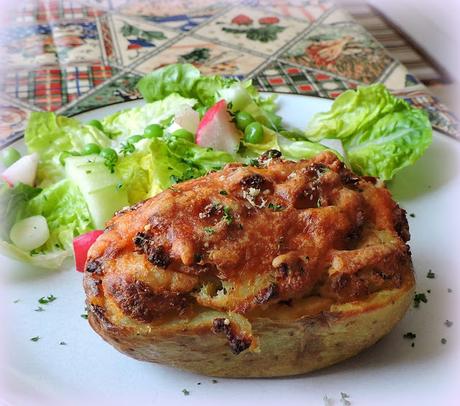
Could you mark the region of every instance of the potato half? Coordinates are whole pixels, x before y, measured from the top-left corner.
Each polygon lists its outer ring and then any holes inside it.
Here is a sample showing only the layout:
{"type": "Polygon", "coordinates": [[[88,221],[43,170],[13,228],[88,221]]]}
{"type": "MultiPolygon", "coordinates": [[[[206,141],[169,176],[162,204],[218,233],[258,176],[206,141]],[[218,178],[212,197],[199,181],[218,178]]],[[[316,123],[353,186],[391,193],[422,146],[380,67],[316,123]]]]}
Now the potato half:
{"type": "Polygon", "coordinates": [[[409,234],[405,213],[392,199],[386,188],[374,179],[358,177],[350,171],[332,154],[324,153],[309,161],[291,162],[281,160],[274,154],[263,157],[257,166],[229,165],[221,171],[177,185],[155,197],[117,214],[89,252],[84,279],[90,325],[102,337],[120,351],[136,359],[164,364],[207,375],[225,377],[268,377],[301,374],[331,365],[354,355],[386,335],[403,316],[410,305],[415,284],[409,248],[406,244],[409,234]]]}

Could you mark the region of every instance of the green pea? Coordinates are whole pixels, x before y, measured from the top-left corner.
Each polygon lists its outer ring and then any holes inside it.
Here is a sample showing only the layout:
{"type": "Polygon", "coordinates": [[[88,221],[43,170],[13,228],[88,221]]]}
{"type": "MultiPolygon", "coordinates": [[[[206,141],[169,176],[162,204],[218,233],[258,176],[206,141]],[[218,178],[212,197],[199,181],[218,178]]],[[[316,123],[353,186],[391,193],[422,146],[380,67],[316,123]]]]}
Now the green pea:
{"type": "Polygon", "coordinates": [[[96,128],[103,132],[104,129],[102,124],[99,120],[93,119],[95,120],[90,120],[87,124],[96,128]]]}
{"type": "Polygon", "coordinates": [[[101,150],[100,146],[94,143],[89,143],[84,146],[82,151],[82,155],[86,155],[99,154],[101,150]]]}
{"type": "Polygon", "coordinates": [[[2,151],[2,156],[1,156],[3,164],[7,167],[11,166],[14,163],[21,158],[21,155],[19,151],[12,147],[9,147],[2,151]]]}
{"type": "Polygon", "coordinates": [[[128,140],[129,143],[134,144],[138,142],[144,138],[142,135],[136,135],[129,137],[128,140]]]}
{"type": "Polygon", "coordinates": [[[193,142],[194,142],[194,138],[195,138],[193,134],[187,130],[183,129],[179,129],[175,131],[171,134],[177,138],[182,138],[188,141],[193,142]]]}
{"type": "Polygon", "coordinates": [[[100,155],[100,156],[106,160],[109,160],[115,162],[118,160],[118,156],[116,151],[114,149],[110,148],[105,148],[101,150],[100,155]]]}
{"type": "Polygon", "coordinates": [[[151,124],[144,129],[144,137],[147,138],[157,138],[162,136],[163,134],[163,129],[160,125],[156,124],[151,124]]]}
{"type": "Polygon", "coordinates": [[[252,115],[246,112],[238,112],[236,115],[236,124],[239,129],[243,131],[245,130],[247,126],[255,121],[255,120],[252,115]]]}
{"type": "Polygon", "coordinates": [[[244,139],[246,142],[256,144],[262,142],[264,134],[263,133],[263,128],[261,124],[257,122],[253,122],[247,126],[244,132],[244,139]]]}

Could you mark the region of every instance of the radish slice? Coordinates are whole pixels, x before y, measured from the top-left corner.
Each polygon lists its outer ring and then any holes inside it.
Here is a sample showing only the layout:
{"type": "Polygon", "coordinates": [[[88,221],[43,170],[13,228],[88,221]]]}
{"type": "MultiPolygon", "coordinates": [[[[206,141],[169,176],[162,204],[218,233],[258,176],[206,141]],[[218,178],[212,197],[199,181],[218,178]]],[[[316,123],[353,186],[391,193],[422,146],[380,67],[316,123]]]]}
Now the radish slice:
{"type": "Polygon", "coordinates": [[[187,106],[181,111],[176,114],[173,122],[169,128],[169,132],[173,132],[179,129],[184,129],[194,134],[196,133],[199,123],[200,119],[199,118],[199,113],[191,108],[192,107],[187,106]]]}
{"type": "Polygon", "coordinates": [[[206,147],[210,147],[217,150],[221,150],[230,153],[234,153],[238,150],[242,134],[231,120],[232,119],[227,109],[227,104],[225,100],[221,100],[209,109],[203,117],[199,124],[196,134],[196,143],[201,146],[206,147]]]}
{"type": "Polygon", "coordinates": [[[46,218],[40,215],[29,217],[15,223],[10,231],[10,239],[17,247],[25,251],[31,251],[43,245],[49,239],[49,229],[47,223],[46,218]]]}
{"type": "Polygon", "coordinates": [[[24,156],[14,163],[3,172],[1,176],[8,184],[11,187],[15,186],[19,183],[23,183],[30,186],[34,186],[37,171],[38,161],[38,155],[35,153],[28,155],[24,156]]]}
{"type": "Polygon", "coordinates": [[[84,272],[88,252],[90,248],[96,240],[104,232],[101,230],[95,230],[84,234],[77,237],[73,240],[73,245],[76,268],[77,272],[84,272]]]}

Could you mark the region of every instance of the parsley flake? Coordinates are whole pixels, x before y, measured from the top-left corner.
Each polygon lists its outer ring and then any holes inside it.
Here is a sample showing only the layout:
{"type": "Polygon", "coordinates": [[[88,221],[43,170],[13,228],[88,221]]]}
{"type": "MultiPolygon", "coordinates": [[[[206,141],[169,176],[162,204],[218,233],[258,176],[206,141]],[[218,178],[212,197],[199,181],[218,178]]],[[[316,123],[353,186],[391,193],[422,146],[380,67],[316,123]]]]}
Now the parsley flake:
{"type": "Polygon", "coordinates": [[[212,383],[215,384],[219,383],[218,382],[218,380],[214,379],[212,379],[212,383]]]}
{"type": "Polygon", "coordinates": [[[86,313],[82,314],[81,315],[82,318],[87,320],[88,318],[88,314],[86,313]]]}
{"type": "Polygon", "coordinates": [[[419,307],[421,302],[425,303],[429,302],[428,301],[425,294],[423,293],[415,293],[413,300],[414,300],[414,307],[417,308],[419,307]]]}
{"type": "Polygon", "coordinates": [[[33,311],[38,312],[42,312],[46,310],[41,306],[39,306],[33,311]]]}
{"type": "Polygon", "coordinates": [[[186,389],[182,389],[182,394],[183,392],[184,396],[189,396],[190,394],[190,392],[186,389]]]}
{"type": "Polygon", "coordinates": [[[442,344],[446,344],[447,343],[447,339],[446,338],[442,338],[441,341],[442,344]]]}
{"type": "Polygon", "coordinates": [[[120,149],[120,152],[125,156],[134,152],[135,151],[135,147],[133,143],[127,142],[127,143],[122,145],[120,149]]]}
{"type": "Polygon", "coordinates": [[[63,341],[62,341],[58,344],[62,346],[68,345],[67,344],[67,343],[63,341]]]}
{"type": "Polygon", "coordinates": [[[223,195],[228,195],[228,192],[224,190],[222,190],[218,192],[220,193],[218,194],[223,195]]]}
{"type": "Polygon", "coordinates": [[[36,342],[42,338],[38,336],[36,336],[31,338],[30,337],[30,341],[36,342]]]}
{"type": "Polygon", "coordinates": [[[230,207],[226,206],[224,206],[223,209],[224,214],[223,215],[223,219],[228,225],[232,224],[233,220],[233,216],[231,215],[231,211],[230,207]]]}
{"type": "Polygon", "coordinates": [[[20,302],[20,299],[17,299],[12,302],[15,304],[20,302]]]}
{"type": "Polygon", "coordinates": [[[278,204],[270,203],[269,203],[267,207],[273,211],[276,212],[282,211],[284,208],[284,206],[278,204]]]}
{"type": "Polygon", "coordinates": [[[350,406],[351,404],[352,403],[348,400],[350,397],[347,393],[341,392],[341,398],[340,400],[342,404],[346,406],[350,406]]]}
{"type": "Polygon", "coordinates": [[[444,323],[445,326],[447,327],[451,327],[453,324],[453,322],[449,320],[446,320],[444,323]]]}
{"type": "Polygon", "coordinates": [[[209,234],[214,234],[215,232],[214,228],[210,227],[204,227],[204,231],[209,234]]]}
{"type": "Polygon", "coordinates": [[[430,268],[426,276],[426,277],[430,279],[435,279],[435,275],[436,276],[434,272],[433,273],[431,269],[430,268]]]}
{"type": "Polygon", "coordinates": [[[447,289],[448,293],[452,293],[453,292],[451,288],[449,288],[447,289]]]}
{"type": "Polygon", "coordinates": [[[51,295],[44,297],[42,297],[37,301],[41,304],[48,304],[56,300],[58,298],[53,295],[51,293],[51,295]]]}
{"type": "Polygon", "coordinates": [[[416,338],[416,334],[411,332],[408,332],[403,335],[403,338],[407,339],[411,339],[412,340],[416,338]]]}
{"type": "Polygon", "coordinates": [[[410,217],[415,218],[416,217],[414,213],[410,213],[409,215],[410,217]]]}

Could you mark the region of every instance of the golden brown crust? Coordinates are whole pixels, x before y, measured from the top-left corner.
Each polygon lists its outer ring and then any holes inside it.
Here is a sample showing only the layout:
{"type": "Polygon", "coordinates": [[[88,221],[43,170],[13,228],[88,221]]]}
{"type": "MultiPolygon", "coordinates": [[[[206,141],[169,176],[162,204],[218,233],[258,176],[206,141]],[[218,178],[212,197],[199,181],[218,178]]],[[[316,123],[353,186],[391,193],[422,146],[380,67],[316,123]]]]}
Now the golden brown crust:
{"type": "MultiPolygon", "coordinates": [[[[405,213],[392,199],[390,193],[373,179],[360,178],[350,171],[331,153],[323,153],[309,161],[289,162],[278,159],[266,159],[258,166],[228,165],[221,171],[177,185],[155,197],[117,214],[89,252],[84,282],[92,327],[121,350],[141,359],[170,362],[162,351],[164,339],[171,344],[165,351],[176,351],[173,342],[201,339],[214,342],[217,347],[225,341],[238,357],[256,357],[271,336],[262,324],[299,326],[298,320],[338,316],[338,320],[369,315],[387,314],[380,304],[373,310],[365,304],[390,291],[399,303],[394,321],[402,317],[414,282],[410,253],[406,242],[409,236],[405,213]],[[330,311],[333,307],[363,302],[362,315],[350,316],[330,311]],[[142,351],[159,353],[160,360],[142,351]],[[278,321],[275,314],[284,314],[278,321]]],[[[266,376],[290,373],[280,367],[270,370],[266,376]]],[[[235,370],[227,374],[236,374],[240,361],[236,361],[235,370]]],[[[310,368],[305,365],[298,367],[304,372],[310,368]]],[[[333,327],[328,324],[324,331],[333,327]]]]}

